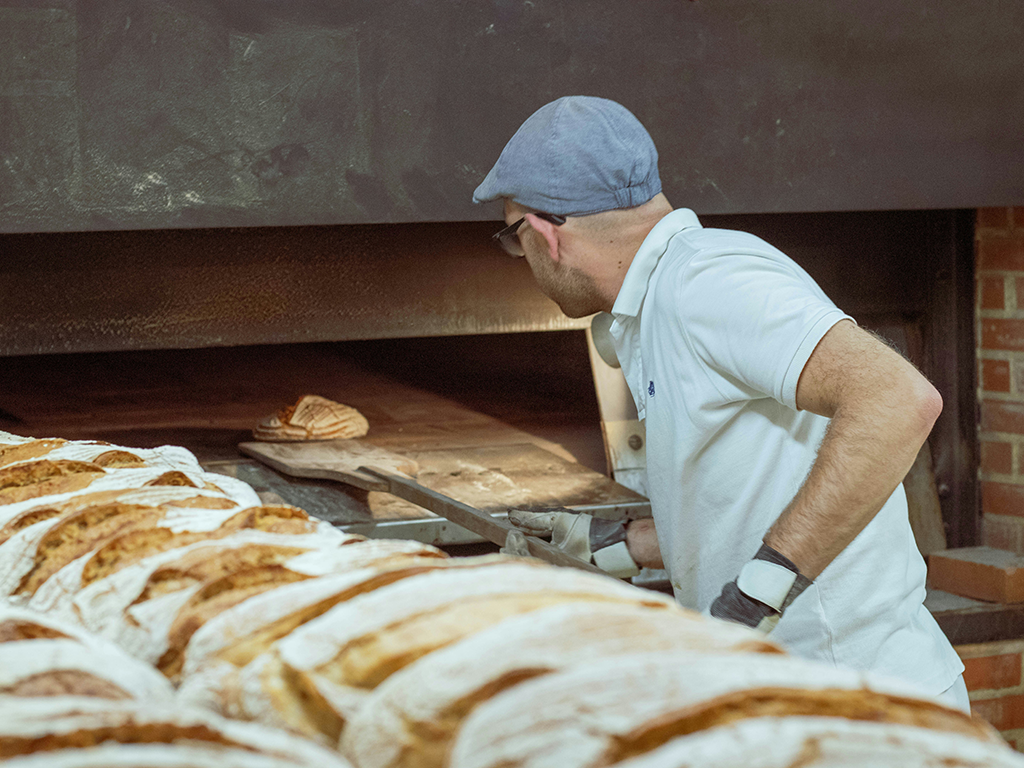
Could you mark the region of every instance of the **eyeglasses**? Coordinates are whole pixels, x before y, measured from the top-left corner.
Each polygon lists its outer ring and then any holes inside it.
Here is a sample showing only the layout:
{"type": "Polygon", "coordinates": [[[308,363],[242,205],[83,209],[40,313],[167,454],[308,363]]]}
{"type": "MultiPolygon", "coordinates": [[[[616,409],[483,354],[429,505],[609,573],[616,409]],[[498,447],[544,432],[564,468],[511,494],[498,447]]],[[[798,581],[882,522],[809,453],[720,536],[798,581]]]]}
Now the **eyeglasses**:
{"type": "MultiPolygon", "coordinates": [[[[525,216],[493,235],[491,239],[510,256],[517,258],[525,257],[525,252],[519,239],[518,231],[526,220],[525,216]]],[[[533,214],[557,226],[565,223],[566,217],[558,215],[538,212],[533,214]]]]}

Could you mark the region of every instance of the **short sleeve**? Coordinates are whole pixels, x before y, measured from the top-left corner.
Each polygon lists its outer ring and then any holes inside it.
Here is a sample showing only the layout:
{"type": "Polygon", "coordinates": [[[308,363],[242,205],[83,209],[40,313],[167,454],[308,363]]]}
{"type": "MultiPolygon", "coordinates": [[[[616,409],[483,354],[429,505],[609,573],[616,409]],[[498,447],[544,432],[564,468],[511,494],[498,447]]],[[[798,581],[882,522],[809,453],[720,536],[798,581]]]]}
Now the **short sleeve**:
{"type": "Polygon", "coordinates": [[[831,302],[806,272],[780,252],[738,253],[697,254],[676,272],[673,286],[676,299],[674,306],[682,331],[695,354],[711,374],[771,397],[795,410],[797,384],[806,362],[822,337],[840,320],[851,319],[831,302]]]}

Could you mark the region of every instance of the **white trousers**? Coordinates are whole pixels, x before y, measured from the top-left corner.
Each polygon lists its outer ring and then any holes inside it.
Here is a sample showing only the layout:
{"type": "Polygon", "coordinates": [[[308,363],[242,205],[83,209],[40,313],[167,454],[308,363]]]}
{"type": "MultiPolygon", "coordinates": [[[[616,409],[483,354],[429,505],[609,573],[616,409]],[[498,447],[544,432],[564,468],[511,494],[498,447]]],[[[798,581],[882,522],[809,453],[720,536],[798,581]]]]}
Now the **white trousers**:
{"type": "Polygon", "coordinates": [[[938,696],[948,704],[955,707],[969,714],[971,712],[968,692],[962,674],[951,686],[938,696]]]}

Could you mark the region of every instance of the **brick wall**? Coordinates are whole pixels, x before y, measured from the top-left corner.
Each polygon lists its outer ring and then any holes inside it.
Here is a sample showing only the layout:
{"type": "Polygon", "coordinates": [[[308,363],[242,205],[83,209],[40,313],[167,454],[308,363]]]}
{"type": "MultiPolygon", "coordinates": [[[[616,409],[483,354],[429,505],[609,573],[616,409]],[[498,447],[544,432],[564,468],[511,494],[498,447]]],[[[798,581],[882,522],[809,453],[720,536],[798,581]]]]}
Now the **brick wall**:
{"type": "Polygon", "coordinates": [[[1022,661],[1024,657],[1024,639],[1007,641],[956,646],[957,650],[965,664],[964,679],[969,691],[973,713],[985,719],[997,728],[1011,745],[1019,751],[1024,751],[1024,678],[1022,674],[1022,661]]]}
{"type": "Polygon", "coordinates": [[[977,348],[980,414],[979,434],[980,452],[980,474],[983,542],[987,545],[1024,554],[1024,207],[979,209],[976,221],[977,348]]]}

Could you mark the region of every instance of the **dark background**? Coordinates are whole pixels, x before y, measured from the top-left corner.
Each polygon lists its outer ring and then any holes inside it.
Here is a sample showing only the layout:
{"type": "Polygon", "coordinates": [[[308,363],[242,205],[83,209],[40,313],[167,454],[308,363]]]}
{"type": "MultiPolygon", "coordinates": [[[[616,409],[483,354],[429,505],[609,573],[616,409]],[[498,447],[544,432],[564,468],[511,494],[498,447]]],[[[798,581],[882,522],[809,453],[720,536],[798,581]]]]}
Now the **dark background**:
{"type": "Polygon", "coordinates": [[[472,206],[469,197],[517,126],[535,109],[557,96],[579,93],[609,97],[624,103],[648,126],[660,150],[662,175],[669,200],[703,214],[957,208],[1018,204],[1024,199],[1024,4],[1007,0],[968,4],[954,0],[860,0],[856,2],[720,0],[445,0],[221,0],[61,0],[0,3],[0,232],[462,221],[500,218],[495,206],[472,206]]]}

